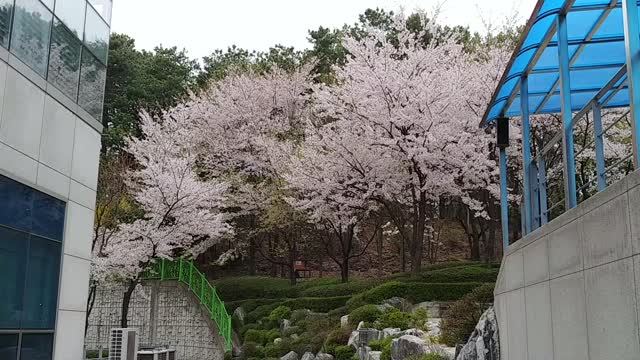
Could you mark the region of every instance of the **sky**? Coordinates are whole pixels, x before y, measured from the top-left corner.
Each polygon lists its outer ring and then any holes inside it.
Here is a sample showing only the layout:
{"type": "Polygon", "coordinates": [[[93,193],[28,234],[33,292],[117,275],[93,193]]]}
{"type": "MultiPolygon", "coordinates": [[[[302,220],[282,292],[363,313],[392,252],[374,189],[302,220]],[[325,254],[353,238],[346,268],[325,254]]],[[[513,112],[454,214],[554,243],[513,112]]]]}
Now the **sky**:
{"type": "Polygon", "coordinates": [[[417,8],[432,12],[440,3],[439,22],[448,25],[465,25],[474,31],[485,32],[487,21],[495,26],[504,23],[505,19],[517,14],[518,23],[525,23],[534,7],[537,0],[313,0],[113,0],[112,32],[124,33],[134,38],[139,49],[149,49],[161,44],[166,47],[176,46],[187,50],[190,57],[197,58],[210,54],[214,49],[225,49],[233,44],[246,49],[263,51],[276,44],[293,46],[297,49],[304,49],[310,46],[307,40],[308,30],[322,26],[331,28],[340,27],[344,24],[356,22],[358,15],[368,8],[378,7],[396,11],[403,9],[408,13],[417,8]]]}

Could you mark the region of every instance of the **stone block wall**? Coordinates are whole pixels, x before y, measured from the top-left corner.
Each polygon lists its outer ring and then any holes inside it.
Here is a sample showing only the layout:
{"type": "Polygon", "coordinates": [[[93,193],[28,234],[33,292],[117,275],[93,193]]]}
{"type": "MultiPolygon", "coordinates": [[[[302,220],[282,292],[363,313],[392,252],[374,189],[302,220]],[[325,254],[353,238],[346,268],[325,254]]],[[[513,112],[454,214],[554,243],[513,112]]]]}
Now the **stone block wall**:
{"type": "MultiPolygon", "coordinates": [[[[216,360],[224,358],[224,340],[219,336],[217,326],[210,318],[194,295],[183,285],[176,282],[161,282],[155,284],[157,291],[157,324],[154,344],[152,340],[152,308],[151,303],[153,283],[146,283],[136,289],[131,300],[128,319],[129,327],[137,328],[141,346],[152,346],[167,345],[176,348],[177,360],[216,360]]],[[[89,325],[85,340],[85,345],[87,349],[107,348],[110,328],[119,327],[122,299],[125,288],[119,285],[99,288],[97,293],[94,307],[88,321],[89,325]]]]}
{"type": "Polygon", "coordinates": [[[640,308],[640,179],[640,172],[635,172],[509,247],[503,260],[495,291],[495,305],[499,326],[502,360],[623,360],[640,359],[640,335],[638,315],[640,308]]]}

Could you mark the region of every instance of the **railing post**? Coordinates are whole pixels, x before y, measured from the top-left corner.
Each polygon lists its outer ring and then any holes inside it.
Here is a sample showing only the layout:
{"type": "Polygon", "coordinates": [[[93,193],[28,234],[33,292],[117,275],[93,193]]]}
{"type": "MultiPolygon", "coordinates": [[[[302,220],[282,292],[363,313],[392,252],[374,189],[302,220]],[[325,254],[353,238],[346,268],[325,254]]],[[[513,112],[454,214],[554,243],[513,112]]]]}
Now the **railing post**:
{"type": "Polygon", "coordinates": [[[559,75],[560,85],[561,101],[563,132],[564,187],[565,193],[565,202],[567,210],[577,207],[577,198],[575,168],[574,140],[572,119],[573,117],[572,110],[569,61],[568,36],[566,14],[560,13],[557,19],[558,53],[560,76],[559,75]]]}
{"type": "Polygon", "coordinates": [[[634,107],[640,104],[640,30],[637,1],[633,0],[622,0],[623,10],[626,58],[629,92],[630,114],[630,118],[632,126],[632,137],[633,161],[635,169],[640,169],[640,111],[634,107]]]}
{"type": "Polygon", "coordinates": [[[531,190],[531,176],[530,172],[531,166],[531,142],[529,110],[528,78],[526,75],[521,77],[520,86],[520,94],[522,121],[522,145],[523,155],[524,205],[524,236],[532,231],[532,224],[533,214],[531,190]]]}
{"type": "Polygon", "coordinates": [[[606,172],[604,153],[603,132],[603,128],[601,114],[601,106],[598,102],[593,108],[594,133],[595,139],[595,148],[596,164],[597,178],[598,192],[603,191],[606,187],[606,172]]]}
{"type": "Polygon", "coordinates": [[[546,168],[546,164],[543,154],[538,154],[537,160],[538,166],[538,185],[540,217],[540,225],[542,226],[548,223],[548,208],[547,189],[546,168]]]}
{"type": "Polygon", "coordinates": [[[508,170],[507,161],[506,148],[500,148],[499,152],[500,168],[501,201],[501,213],[503,248],[503,255],[509,245],[509,219],[508,196],[508,188],[507,184],[508,178],[508,170]]]}

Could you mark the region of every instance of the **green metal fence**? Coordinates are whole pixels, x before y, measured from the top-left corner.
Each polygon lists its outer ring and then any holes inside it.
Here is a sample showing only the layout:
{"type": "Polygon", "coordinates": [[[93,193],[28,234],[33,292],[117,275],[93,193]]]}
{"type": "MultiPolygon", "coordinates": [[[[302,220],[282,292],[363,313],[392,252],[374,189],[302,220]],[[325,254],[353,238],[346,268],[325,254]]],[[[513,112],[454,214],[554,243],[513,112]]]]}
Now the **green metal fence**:
{"type": "Polygon", "coordinates": [[[215,289],[209,282],[205,275],[198,270],[191,260],[178,259],[171,261],[163,259],[157,259],[150,268],[150,269],[143,274],[143,279],[150,280],[174,280],[184,283],[194,293],[201,303],[207,310],[211,317],[217,324],[220,334],[225,339],[227,351],[231,351],[231,341],[232,335],[231,318],[226,309],[223,302],[219,297],[215,289]]]}

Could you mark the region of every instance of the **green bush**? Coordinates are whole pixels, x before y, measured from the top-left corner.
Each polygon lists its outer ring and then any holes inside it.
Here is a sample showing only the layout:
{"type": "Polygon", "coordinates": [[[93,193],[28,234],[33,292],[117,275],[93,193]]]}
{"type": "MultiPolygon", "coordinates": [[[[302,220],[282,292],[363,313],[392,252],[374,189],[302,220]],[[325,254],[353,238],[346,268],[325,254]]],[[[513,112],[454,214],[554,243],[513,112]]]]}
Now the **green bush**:
{"type": "Polygon", "coordinates": [[[328,312],[328,315],[331,316],[337,317],[341,317],[348,314],[348,307],[346,306],[341,306],[341,307],[334,309],[328,312]]]}
{"type": "Polygon", "coordinates": [[[450,346],[454,346],[460,343],[465,343],[473,331],[482,314],[493,301],[493,284],[487,284],[473,290],[473,291],[451,305],[443,315],[441,341],[450,346]]]}
{"type": "Polygon", "coordinates": [[[346,345],[342,345],[344,346],[337,346],[335,349],[335,359],[338,360],[351,360],[353,356],[354,354],[355,356],[355,350],[353,347],[346,345]]]}
{"type": "Polygon", "coordinates": [[[429,354],[417,356],[413,356],[406,359],[408,360],[448,360],[450,359],[446,356],[441,354],[435,353],[431,353],[429,354]]]}
{"type": "Polygon", "coordinates": [[[265,347],[264,352],[265,357],[272,358],[279,358],[291,351],[291,343],[289,339],[283,338],[278,344],[270,343],[265,347]]]}
{"type": "Polygon", "coordinates": [[[375,305],[364,305],[352,311],[349,315],[349,324],[354,328],[362,321],[369,323],[373,323],[382,315],[382,311],[375,305]]]}
{"type": "Polygon", "coordinates": [[[396,281],[391,281],[378,286],[351,298],[347,303],[348,309],[354,309],[367,304],[380,304],[385,300],[396,296],[404,298],[414,303],[429,301],[445,301],[458,300],[474,289],[482,285],[482,283],[430,283],[414,282],[404,283],[396,281]]]}
{"type": "Polygon", "coordinates": [[[247,313],[245,321],[247,323],[254,323],[263,318],[267,318],[271,313],[278,305],[277,303],[275,304],[263,305],[259,306],[251,312],[247,313]]]}
{"type": "Polygon", "coordinates": [[[279,278],[255,276],[245,276],[241,277],[231,277],[218,280],[215,283],[216,290],[221,299],[227,302],[248,299],[273,298],[288,298],[297,296],[297,288],[290,285],[288,280],[279,278]]]}
{"type": "Polygon", "coordinates": [[[254,342],[245,342],[242,347],[242,355],[247,358],[264,358],[264,348],[258,344],[254,342]]]}
{"type": "Polygon", "coordinates": [[[424,330],[428,330],[426,327],[426,323],[428,319],[429,315],[427,310],[423,308],[417,308],[411,315],[410,327],[419,329],[424,330]]]}
{"type": "Polygon", "coordinates": [[[352,280],[352,282],[336,284],[327,284],[318,286],[310,287],[300,292],[300,296],[311,297],[330,297],[352,295],[366,290],[374,286],[379,282],[372,280],[352,280]]]}
{"type": "Polygon", "coordinates": [[[272,310],[268,317],[269,321],[280,321],[280,320],[288,318],[291,314],[291,310],[289,307],[281,305],[276,308],[272,310]]]}
{"type": "Polygon", "coordinates": [[[306,297],[286,300],[281,304],[288,307],[292,309],[308,309],[312,311],[319,312],[328,312],[335,309],[339,308],[345,305],[350,298],[349,296],[341,296],[339,297],[330,297],[324,298],[306,297]]]}
{"type": "Polygon", "coordinates": [[[383,351],[385,347],[389,347],[391,344],[394,338],[390,337],[388,337],[383,339],[371,342],[368,346],[373,350],[371,351],[383,351]]]}
{"type": "Polygon", "coordinates": [[[290,319],[293,324],[300,323],[298,322],[306,320],[309,315],[310,315],[310,311],[307,310],[309,309],[298,309],[291,312],[290,319]]]}
{"type": "Polygon", "coordinates": [[[246,313],[248,313],[254,310],[258,307],[264,305],[268,305],[276,303],[283,301],[283,298],[277,298],[273,299],[254,299],[231,301],[225,301],[225,306],[229,314],[232,314],[236,308],[242,306],[246,313]]]}
{"type": "Polygon", "coordinates": [[[260,325],[256,323],[249,323],[240,328],[239,333],[239,334],[243,339],[245,334],[248,330],[260,330],[260,325]]]}
{"type": "Polygon", "coordinates": [[[339,327],[334,329],[328,334],[324,343],[324,348],[327,353],[335,355],[335,351],[336,347],[343,345],[347,343],[351,334],[351,329],[339,327]]]}
{"type": "Polygon", "coordinates": [[[402,312],[396,308],[392,308],[385,311],[374,324],[375,327],[380,330],[386,328],[399,328],[402,330],[408,329],[410,326],[412,318],[410,314],[402,312]]]}
{"type": "Polygon", "coordinates": [[[476,264],[474,265],[470,265],[446,268],[429,271],[424,271],[419,274],[412,274],[397,278],[395,280],[401,280],[405,282],[444,283],[477,282],[495,282],[498,275],[499,269],[485,264],[476,264]]]}
{"type": "Polygon", "coordinates": [[[275,330],[257,330],[251,329],[246,332],[244,336],[244,343],[255,343],[259,345],[265,345],[273,342],[276,338],[280,337],[279,331],[275,330]]]}

